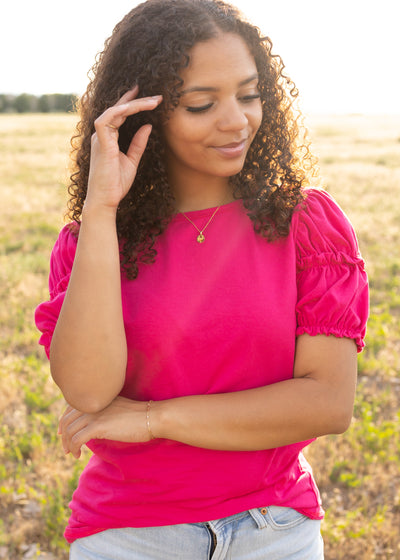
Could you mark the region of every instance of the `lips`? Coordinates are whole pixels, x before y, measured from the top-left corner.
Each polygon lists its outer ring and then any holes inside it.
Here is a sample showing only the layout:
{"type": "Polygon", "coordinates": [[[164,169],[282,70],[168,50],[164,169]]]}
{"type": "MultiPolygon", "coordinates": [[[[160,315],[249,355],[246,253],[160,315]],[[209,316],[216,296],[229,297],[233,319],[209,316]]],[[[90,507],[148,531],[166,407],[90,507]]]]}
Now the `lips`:
{"type": "Polygon", "coordinates": [[[246,145],[246,139],[238,142],[234,142],[220,146],[214,146],[214,148],[218,153],[224,157],[233,158],[238,157],[242,155],[245,149],[246,145]]]}

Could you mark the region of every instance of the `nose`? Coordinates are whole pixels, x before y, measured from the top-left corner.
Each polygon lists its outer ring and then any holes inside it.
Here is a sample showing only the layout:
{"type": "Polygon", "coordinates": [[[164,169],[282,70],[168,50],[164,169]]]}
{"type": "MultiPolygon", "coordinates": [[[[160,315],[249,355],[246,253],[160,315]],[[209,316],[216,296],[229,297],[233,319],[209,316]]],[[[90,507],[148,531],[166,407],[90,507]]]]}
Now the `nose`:
{"type": "Polygon", "coordinates": [[[248,124],[248,119],[245,112],[243,107],[236,98],[226,101],[220,105],[220,111],[218,117],[218,128],[222,131],[234,131],[243,130],[248,124]]]}

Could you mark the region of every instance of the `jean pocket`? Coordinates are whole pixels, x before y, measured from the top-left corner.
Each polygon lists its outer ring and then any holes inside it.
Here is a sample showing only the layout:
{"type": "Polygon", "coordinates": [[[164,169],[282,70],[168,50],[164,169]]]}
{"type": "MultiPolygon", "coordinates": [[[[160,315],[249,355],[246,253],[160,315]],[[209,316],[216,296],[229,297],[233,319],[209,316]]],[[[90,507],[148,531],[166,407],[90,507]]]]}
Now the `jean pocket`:
{"type": "Polygon", "coordinates": [[[266,514],[265,516],[268,524],[275,530],[286,530],[295,527],[308,520],[309,518],[296,510],[292,508],[287,507],[273,506],[269,506],[266,510],[266,514]]]}

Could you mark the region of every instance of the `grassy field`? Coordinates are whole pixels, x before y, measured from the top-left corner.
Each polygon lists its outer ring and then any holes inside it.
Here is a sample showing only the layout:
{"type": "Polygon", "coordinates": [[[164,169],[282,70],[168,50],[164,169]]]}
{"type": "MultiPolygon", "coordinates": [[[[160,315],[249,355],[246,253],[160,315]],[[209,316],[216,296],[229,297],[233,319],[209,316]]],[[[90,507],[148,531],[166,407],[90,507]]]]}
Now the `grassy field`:
{"type": "MultiPolygon", "coordinates": [[[[64,404],[49,377],[49,368],[42,349],[37,346],[38,334],[33,323],[33,312],[37,303],[47,298],[48,256],[63,221],[69,142],[75,120],[73,115],[0,116],[0,167],[2,204],[0,232],[0,559],[14,560],[23,558],[66,559],[67,551],[62,535],[68,513],[67,504],[85,460],[78,462],[64,455],[56,434],[56,424],[64,404]]],[[[400,117],[367,117],[354,115],[343,117],[312,117],[308,123],[326,188],[333,194],[355,225],[369,272],[371,289],[371,310],[366,349],[359,357],[359,380],[353,422],[345,436],[320,438],[307,452],[321,490],[327,514],[323,527],[327,560],[400,559],[400,288],[400,117]]]]}

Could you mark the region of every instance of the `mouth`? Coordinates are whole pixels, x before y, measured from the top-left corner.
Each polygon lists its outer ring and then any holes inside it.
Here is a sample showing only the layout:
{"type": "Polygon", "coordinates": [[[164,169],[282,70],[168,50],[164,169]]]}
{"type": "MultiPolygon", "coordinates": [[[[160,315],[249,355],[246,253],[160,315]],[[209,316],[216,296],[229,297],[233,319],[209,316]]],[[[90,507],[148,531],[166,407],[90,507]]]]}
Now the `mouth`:
{"type": "Polygon", "coordinates": [[[239,157],[244,153],[246,146],[246,141],[245,139],[239,142],[234,142],[227,144],[219,146],[212,147],[221,155],[225,157],[232,158],[239,157]]]}

